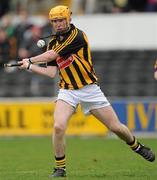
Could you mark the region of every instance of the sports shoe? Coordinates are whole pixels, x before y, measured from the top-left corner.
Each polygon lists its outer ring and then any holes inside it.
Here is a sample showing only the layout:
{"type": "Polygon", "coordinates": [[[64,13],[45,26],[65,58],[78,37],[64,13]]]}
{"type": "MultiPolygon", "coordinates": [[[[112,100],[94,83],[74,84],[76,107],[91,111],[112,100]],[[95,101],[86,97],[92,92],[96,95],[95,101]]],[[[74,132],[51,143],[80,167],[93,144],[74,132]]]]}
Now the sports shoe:
{"type": "Polygon", "coordinates": [[[52,175],[50,176],[53,177],[66,177],[66,170],[63,168],[54,168],[54,171],[52,175]]]}
{"type": "Polygon", "coordinates": [[[153,162],[155,159],[155,155],[150,148],[143,145],[139,143],[139,146],[135,149],[134,150],[135,152],[139,154],[148,161],[153,162]]]}

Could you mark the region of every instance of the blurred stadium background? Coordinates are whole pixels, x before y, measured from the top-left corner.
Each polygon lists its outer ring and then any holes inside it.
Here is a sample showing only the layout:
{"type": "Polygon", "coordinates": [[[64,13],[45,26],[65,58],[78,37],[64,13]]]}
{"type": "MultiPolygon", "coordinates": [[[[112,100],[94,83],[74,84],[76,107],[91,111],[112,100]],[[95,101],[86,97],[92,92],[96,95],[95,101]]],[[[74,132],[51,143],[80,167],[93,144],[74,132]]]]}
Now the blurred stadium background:
{"type": "MultiPolygon", "coordinates": [[[[57,78],[51,79],[44,77],[25,71],[21,71],[16,68],[3,68],[3,63],[14,62],[22,58],[36,55],[44,52],[46,48],[39,49],[36,44],[37,40],[54,32],[47,19],[49,10],[53,6],[61,4],[68,5],[72,10],[73,14],[73,18],[72,22],[85,31],[91,44],[92,53],[94,66],[99,79],[100,84],[103,91],[112,103],[122,122],[126,124],[133,132],[156,136],[157,126],[157,82],[153,79],[154,65],[157,54],[157,0],[59,0],[1,0],[0,3],[0,135],[4,136],[9,135],[44,135],[51,134],[53,121],[52,116],[54,105],[53,101],[58,91],[57,78]]],[[[79,108],[78,114],[74,116],[69,126],[68,133],[74,135],[89,134],[106,135],[107,129],[98,124],[90,117],[84,117],[79,108]]]]}

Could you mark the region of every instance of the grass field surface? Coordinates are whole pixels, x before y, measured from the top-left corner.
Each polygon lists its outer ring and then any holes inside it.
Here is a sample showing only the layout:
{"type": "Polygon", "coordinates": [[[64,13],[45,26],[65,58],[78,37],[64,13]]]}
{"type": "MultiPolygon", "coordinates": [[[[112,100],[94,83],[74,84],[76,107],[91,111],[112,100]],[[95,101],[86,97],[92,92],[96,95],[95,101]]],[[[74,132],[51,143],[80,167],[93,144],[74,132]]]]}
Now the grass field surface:
{"type": "MultiPolygon", "coordinates": [[[[84,138],[74,137],[72,138],[68,137],[67,140],[66,157],[67,161],[67,175],[66,180],[157,180],[157,162],[148,162],[138,155],[130,150],[125,143],[117,139],[111,139],[99,137],[84,138]]],[[[4,138],[0,137],[0,180],[47,180],[54,179],[49,177],[53,169],[54,165],[54,160],[53,153],[51,149],[51,137],[22,137],[4,138]]],[[[140,139],[142,143],[149,145],[157,153],[157,144],[156,139],[140,139]]],[[[66,179],[64,178],[56,178],[59,179],[66,179]]]]}

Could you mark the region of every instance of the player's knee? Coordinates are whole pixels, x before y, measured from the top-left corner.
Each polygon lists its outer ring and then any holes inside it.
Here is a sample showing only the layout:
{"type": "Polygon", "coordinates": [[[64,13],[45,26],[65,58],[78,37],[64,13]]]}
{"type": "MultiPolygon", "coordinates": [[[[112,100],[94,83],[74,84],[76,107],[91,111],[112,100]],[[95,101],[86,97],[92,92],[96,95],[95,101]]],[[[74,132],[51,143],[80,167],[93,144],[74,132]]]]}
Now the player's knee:
{"type": "Polygon", "coordinates": [[[65,132],[65,127],[62,125],[58,124],[54,124],[54,133],[58,135],[64,134],[65,132]]]}

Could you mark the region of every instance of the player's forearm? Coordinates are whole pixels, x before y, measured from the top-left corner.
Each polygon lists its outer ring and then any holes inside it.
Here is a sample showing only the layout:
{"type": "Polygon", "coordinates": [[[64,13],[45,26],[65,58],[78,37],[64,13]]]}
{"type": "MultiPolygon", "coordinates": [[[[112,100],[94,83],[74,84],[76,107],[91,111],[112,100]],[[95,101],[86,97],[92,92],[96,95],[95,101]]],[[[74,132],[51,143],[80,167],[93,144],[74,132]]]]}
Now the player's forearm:
{"type": "Polygon", "coordinates": [[[50,51],[47,51],[41,54],[30,58],[30,59],[32,63],[45,62],[49,62],[57,58],[58,56],[59,55],[52,50],[48,50],[50,51]]]}
{"type": "Polygon", "coordinates": [[[157,71],[155,71],[154,73],[154,77],[157,81],[157,71]]]}
{"type": "Polygon", "coordinates": [[[57,70],[58,69],[54,66],[48,67],[50,66],[46,67],[42,67],[32,64],[31,63],[30,69],[31,71],[37,74],[38,74],[50,77],[50,78],[54,78],[56,74],[57,70]]]}

